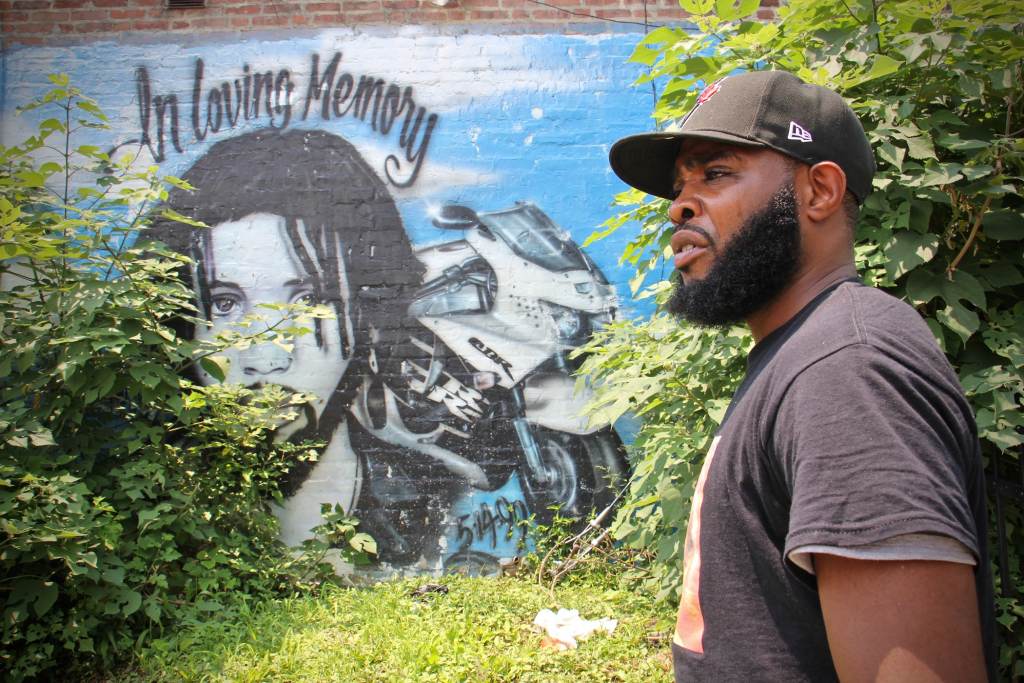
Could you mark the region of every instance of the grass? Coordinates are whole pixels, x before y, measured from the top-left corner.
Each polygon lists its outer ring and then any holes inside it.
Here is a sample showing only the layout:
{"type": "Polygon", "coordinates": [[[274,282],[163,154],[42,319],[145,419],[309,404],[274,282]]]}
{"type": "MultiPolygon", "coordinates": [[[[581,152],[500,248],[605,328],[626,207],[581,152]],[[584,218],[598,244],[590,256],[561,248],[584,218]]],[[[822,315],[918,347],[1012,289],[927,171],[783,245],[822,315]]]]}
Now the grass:
{"type": "Polygon", "coordinates": [[[604,580],[580,580],[558,587],[553,594],[531,581],[513,578],[472,578],[449,576],[435,580],[450,591],[412,598],[410,592],[430,579],[403,579],[366,588],[325,587],[319,596],[240,605],[234,610],[194,622],[141,650],[134,671],[116,676],[117,681],[289,681],[404,681],[493,681],[552,682],[607,681],[657,683],[671,680],[668,638],[673,614],[648,596],[604,580]],[[543,608],[577,608],[584,618],[613,617],[620,621],[613,635],[595,634],[576,650],[561,652],[541,647],[541,635],[530,627],[536,612],[543,608]]]}

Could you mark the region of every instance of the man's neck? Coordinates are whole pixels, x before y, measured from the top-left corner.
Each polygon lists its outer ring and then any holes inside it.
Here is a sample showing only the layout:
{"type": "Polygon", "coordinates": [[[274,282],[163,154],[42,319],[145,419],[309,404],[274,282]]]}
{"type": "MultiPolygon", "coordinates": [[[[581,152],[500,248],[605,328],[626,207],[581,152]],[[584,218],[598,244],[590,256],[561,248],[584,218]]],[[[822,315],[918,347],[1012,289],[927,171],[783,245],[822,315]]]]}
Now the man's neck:
{"type": "Polygon", "coordinates": [[[784,291],[768,305],[748,317],[746,321],[757,343],[787,322],[816,297],[824,291],[844,280],[857,277],[857,273],[853,263],[847,262],[835,267],[823,270],[801,271],[784,291]]]}

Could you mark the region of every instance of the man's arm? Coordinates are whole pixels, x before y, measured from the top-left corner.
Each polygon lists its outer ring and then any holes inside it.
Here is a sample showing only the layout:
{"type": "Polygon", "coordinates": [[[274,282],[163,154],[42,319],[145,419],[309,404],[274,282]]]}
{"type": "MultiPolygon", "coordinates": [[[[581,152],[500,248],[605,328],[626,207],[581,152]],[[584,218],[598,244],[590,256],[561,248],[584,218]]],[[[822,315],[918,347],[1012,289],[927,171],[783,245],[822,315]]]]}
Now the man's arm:
{"type": "Polygon", "coordinates": [[[868,681],[915,683],[927,681],[985,682],[986,676],[973,566],[948,562],[926,561],[879,561],[859,560],[824,554],[814,554],[814,564],[829,644],[836,670],[844,683],[868,681]]]}

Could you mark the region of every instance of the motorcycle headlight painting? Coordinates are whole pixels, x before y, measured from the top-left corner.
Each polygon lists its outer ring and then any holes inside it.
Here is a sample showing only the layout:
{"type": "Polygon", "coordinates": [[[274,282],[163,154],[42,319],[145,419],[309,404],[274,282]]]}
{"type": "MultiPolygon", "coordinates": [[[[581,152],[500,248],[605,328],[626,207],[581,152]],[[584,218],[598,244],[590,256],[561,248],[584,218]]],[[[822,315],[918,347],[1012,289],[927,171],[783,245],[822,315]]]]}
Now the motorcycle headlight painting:
{"type": "MultiPolygon", "coordinates": [[[[590,426],[580,413],[588,397],[577,393],[567,352],[616,315],[615,291],[591,259],[538,206],[522,201],[509,208],[446,206],[434,219],[439,241],[416,248],[389,188],[352,143],[326,131],[263,129],[216,141],[182,176],[195,190],[171,190],[166,207],[210,225],[206,230],[160,218],[149,235],[193,259],[187,273],[204,323],[184,332],[201,340],[243,328],[246,316],[262,312],[268,328],[277,322],[266,306],[300,303],[326,306],[333,315],[308,321],[312,331],[283,343],[266,342],[228,350],[226,381],[252,386],[275,384],[316,398],[277,429],[276,438],[325,442],[316,462],[295,462],[282,484],[283,504],[274,506],[284,543],[300,544],[320,522],[321,503],[342,504],[378,542],[380,568],[495,571],[500,559],[520,552],[528,517],[549,522],[555,509],[578,520],[611,504],[625,479],[627,466],[621,441],[609,426],[590,426]]],[[[198,368],[193,378],[206,384],[217,380],[198,368]]]]}

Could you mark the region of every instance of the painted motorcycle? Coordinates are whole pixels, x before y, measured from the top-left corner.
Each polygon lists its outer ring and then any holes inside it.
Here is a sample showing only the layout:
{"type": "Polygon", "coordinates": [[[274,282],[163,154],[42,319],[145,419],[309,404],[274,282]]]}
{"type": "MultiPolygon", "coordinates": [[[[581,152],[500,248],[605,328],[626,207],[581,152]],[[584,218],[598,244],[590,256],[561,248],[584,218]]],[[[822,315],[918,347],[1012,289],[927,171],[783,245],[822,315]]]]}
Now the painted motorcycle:
{"type": "Polygon", "coordinates": [[[627,466],[621,441],[610,426],[589,425],[581,410],[592,393],[585,387],[578,392],[567,352],[585,341],[591,333],[612,319],[617,308],[614,290],[591,259],[534,204],[519,202],[511,209],[482,213],[457,205],[445,206],[434,219],[436,227],[462,232],[463,238],[423,249],[416,254],[426,267],[424,282],[409,305],[408,315],[418,321],[423,332],[410,335],[404,348],[392,349],[388,360],[398,376],[385,377],[378,388],[364,391],[354,413],[375,438],[427,455],[431,462],[480,490],[497,490],[516,473],[529,508],[540,522],[550,521],[556,506],[562,516],[577,518],[611,504],[626,476],[627,466]]]}

